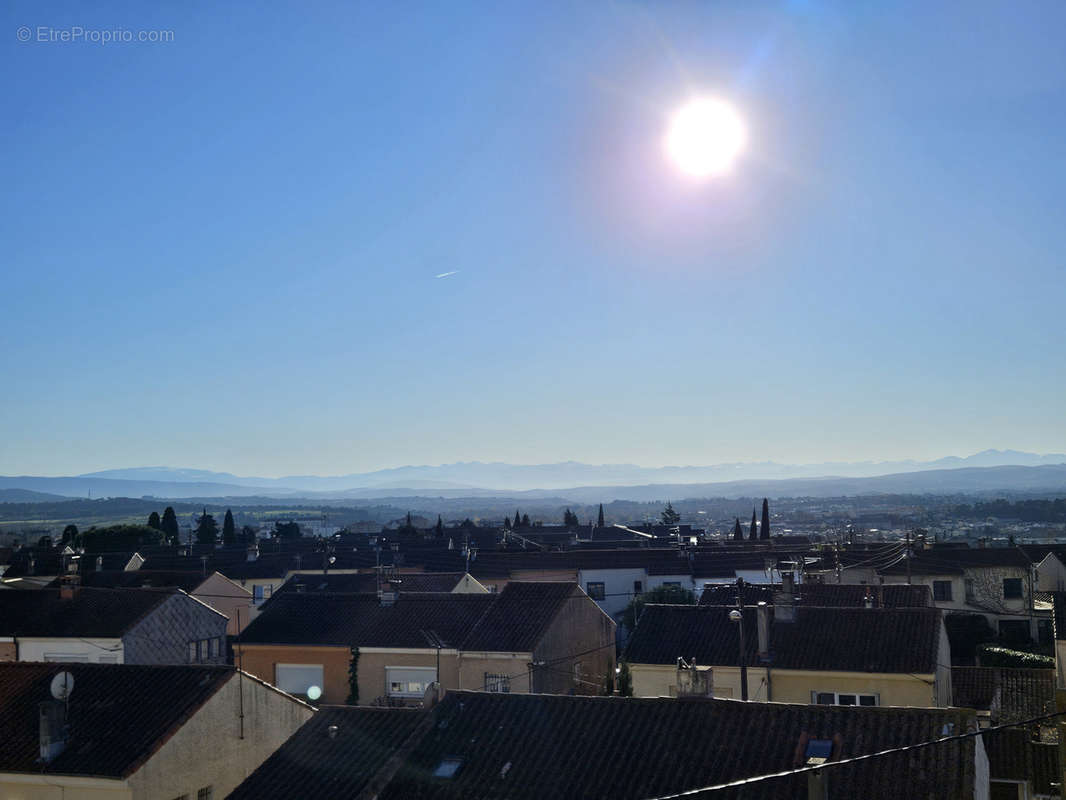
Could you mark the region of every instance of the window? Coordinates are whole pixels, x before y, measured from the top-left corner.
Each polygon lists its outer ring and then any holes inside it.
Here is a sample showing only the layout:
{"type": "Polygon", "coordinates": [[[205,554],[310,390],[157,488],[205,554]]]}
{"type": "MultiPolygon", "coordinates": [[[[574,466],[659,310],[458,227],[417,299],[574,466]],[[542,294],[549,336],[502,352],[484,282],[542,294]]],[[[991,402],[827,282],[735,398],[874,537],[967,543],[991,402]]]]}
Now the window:
{"type": "Polygon", "coordinates": [[[208,785],[208,786],[200,788],[197,793],[197,800],[212,800],[213,796],[213,785],[208,785]]]}
{"type": "Polygon", "coordinates": [[[44,653],[44,660],[47,662],[89,662],[89,657],[85,654],[44,653]]]}
{"type": "Polygon", "coordinates": [[[934,580],[932,583],[934,601],[952,601],[952,582],[949,580],[934,580]]]}
{"type": "Polygon", "coordinates": [[[604,582],[587,582],[587,593],[590,598],[594,600],[604,600],[606,595],[604,582]]]}
{"type": "Polygon", "coordinates": [[[188,659],[189,663],[196,663],[197,657],[198,642],[194,641],[190,641],[188,644],[188,659]]]}
{"type": "Polygon", "coordinates": [[[484,690],[488,692],[505,693],[509,693],[509,677],[501,674],[484,673],[484,690]]]}
{"type": "Polygon", "coordinates": [[[436,681],[436,670],[432,668],[408,667],[386,667],[386,683],[389,696],[396,697],[422,698],[430,685],[436,681]]]}
{"type": "Polygon", "coordinates": [[[643,584],[641,580],[635,580],[633,586],[633,594],[638,595],[642,594],[643,590],[643,584]]]}
{"type": "Polygon", "coordinates": [[[253,585],[253,602],[256,604],[262,603],[264,599],[264,587],[261,585],[253,585]]]}
{"type": "Polygon", "coordinates": [[[663,587],[681,588],[681,581],[664,581],[662,584],[663,587]]]}
{"type": "Polygon", "coordinates": [[[291,694],[306,696],[311,687],[323,688],[324,681],[323,666],[314,664],[284,664],[280,663],[275,665],[275,685],[280,689],[291,694]]]}
{"type": "Polygon", "coordinates": [[[219,641],[217,638],[209,639],[209,657],[214,658],[218,656],[219,650],[219,641]]]}
{"type": "Polygon", "coordinates": [[[878,706],[878,694],[841,693],[828,692],[812,692],[812,702],[823,705],[860,706],[878,706]]]}
{"type": "Polygon", "coordinates": [[[1022,578],[1003,578],[1003,595],[1004,599],[1023,599],[1023,593],[1022,578]]]}
{"type": "Polygon", "coordinates": [[[975,601],[975,588],[974,579],[970,578],[964,578],[965,595],[966,601],[971,603],[975,601]]]}

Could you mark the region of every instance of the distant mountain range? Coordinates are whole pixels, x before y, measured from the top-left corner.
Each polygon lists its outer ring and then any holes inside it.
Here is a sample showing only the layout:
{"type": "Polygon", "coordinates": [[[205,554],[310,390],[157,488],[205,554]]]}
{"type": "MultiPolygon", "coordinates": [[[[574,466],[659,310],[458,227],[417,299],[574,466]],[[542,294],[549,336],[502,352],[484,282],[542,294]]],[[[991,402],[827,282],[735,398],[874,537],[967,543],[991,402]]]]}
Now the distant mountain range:
{"type": "Polygon", "coordinates": [[[194,497],[259,497],[363,500],[387,497],[422,496],[459,497],[562,497],[575,502],[607,502],[613,499],[642,500],[715,496],[827,496],[867,493],[934,493],[1006,491],[1066,491],[1066,454],[1041,455],[1016,451],[987,450],[968,457],[950,457],[927,462],[909,461],[788,465],[771,462],[649,468],[630,464],[596,465],[573,462],[537,465],[467,462],[434,466],[409,466],[341,476],[289,476],[281,478],[244,477],[206,470],[147,467],[109,470],[68,477],[0,477],[0,502],[33,502],[32,492],[66,496],[187,498],[194,497]],[[29,493],[17,496],[13,490],[29,493]]]}

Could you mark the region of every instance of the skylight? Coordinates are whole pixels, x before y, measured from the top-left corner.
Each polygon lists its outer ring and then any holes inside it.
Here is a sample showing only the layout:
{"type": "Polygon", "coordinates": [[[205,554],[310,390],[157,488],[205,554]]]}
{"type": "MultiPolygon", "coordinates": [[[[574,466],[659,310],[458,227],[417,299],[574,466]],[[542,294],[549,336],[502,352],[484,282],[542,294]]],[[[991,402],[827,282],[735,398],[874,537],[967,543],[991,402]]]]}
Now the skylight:
{"type": "Polygon", "coordinates": [[[438,765],[433,772],[433,777],[442,778],[453,778],[463,763],[463,759],[459,758],[444,758],[438,765]]]}

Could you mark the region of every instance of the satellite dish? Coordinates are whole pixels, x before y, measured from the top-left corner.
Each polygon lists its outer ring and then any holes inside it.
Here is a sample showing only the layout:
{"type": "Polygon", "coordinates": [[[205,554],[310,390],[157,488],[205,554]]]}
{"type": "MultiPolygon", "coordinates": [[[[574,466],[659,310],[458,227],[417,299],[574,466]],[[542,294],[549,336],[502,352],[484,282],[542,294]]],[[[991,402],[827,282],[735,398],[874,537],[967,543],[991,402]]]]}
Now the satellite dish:
{"type": "Polygon", "coordinates": [[[64,702],[68,700],[74,687],[74,677],[70,672],[64,671],[55,675],[50,684],[50,692],[54,699],[64,702]]]}

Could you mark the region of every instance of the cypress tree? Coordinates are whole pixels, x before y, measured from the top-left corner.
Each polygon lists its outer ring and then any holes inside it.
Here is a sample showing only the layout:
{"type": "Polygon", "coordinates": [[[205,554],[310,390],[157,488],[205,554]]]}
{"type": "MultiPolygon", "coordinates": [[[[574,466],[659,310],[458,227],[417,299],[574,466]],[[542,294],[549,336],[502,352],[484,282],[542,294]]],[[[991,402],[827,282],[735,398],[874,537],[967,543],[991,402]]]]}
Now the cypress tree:
{"type": "Polygon", "coordinates": [[[760,539],[770,539],[770,529],[768,505],[768,500],[764,497],[762,507],[762,518],[760,530],[760,539]]]}
{"type": "Polygon", "coordinates": [[[521,518],[517,509],[516,508],[516,513],[512,527],[516,528],[520,527],[521,523],[521,518]]]}
{"type": "Polygon", "coordinates": [[[521,525],[525,527],[530,527],[531,523],[528,514],[523,514],[521,521],[521,525]]]}
{"type": "Polygon", "coordinates": [[[147,522],[148,527],[159,530],[161,525],[161,521],[158,512],[154,511],[149,515],[147,522]]]}
{"type": "Polygon", "coordinates": [[[229,546],[236,544],[236,535],[234,519],[231,510],[227,509],[224,518],[222,534],[223,544],[229,546]]]}
{"type": "Polygon", "coordinates": [[[164,534],[165,541],[169,544],[179,544],[180,533],[177,519],[173,507],[167,506],[164,512],[161,521],[161,529],[164,534]]]}
{"type": "Polygon", "coordinates": [[[443,536],[444,530],[444,526],[441,515],[439,513],[438,518],[435,527],[435,534],[438,538],[443,536]]]}
{"type": "Polygon", "coordinates": [[[753,506],[753,511],[751,523],[749,531],[749,540],[753,541],[757,540],[758,535],[757,530],[757,521],[756,510],[753,506]]]}
{"type": "Polygon", "coordinates": [[[215,546],[218,535],[218,526],[213,516],[207,513],[204,507],[202,514],[197,520],[195,535],[197,543],[201,544],[215,546]]]}
{"type": "Polygon", "coordinates": [[[733,539],[737,541],[743,541],[744,537],[742,527],[738,517],[735,520],[735,526],[733,535],[733,539]]]}
{"type": "Polygon", "coordinates": [[[603,504],[600,502],[598,515],[597,526],[601,528],[605,526],[605,518],[603,504]]]}

